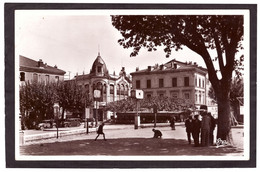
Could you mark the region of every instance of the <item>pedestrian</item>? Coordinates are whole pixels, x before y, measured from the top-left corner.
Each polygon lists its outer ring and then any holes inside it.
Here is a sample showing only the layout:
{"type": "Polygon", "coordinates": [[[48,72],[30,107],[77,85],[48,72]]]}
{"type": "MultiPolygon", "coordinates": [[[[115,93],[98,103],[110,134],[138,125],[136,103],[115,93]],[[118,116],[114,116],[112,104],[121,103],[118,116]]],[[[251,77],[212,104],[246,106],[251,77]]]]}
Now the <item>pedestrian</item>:
{"type": "Polygon", "coordinates": [[[210,138],[209,140],[210,134],[211,123],[211,119],[210,117],[206,111],[204,111],[203,113],[202,111],[202,115],[201,130],[201,146],[209,146],[210,138]]]}
{"type": "Polygon", "coordinates": [[[212,146],[214,143],[214,131],[216,126],[216,122],[214,118],[209,111],[208,116],[209,116],[211,120],[210,131],[209,140],[209,144],[212,146]]]}
{"type": "Polygon", "coordinates": [[[153,129],[151,130],[155,133],[154,134],[153,138],[161,138],[162,136],[162,134],[160,130],[153,129]]]}
{"type": "Polygon", "coordinates": [[[193,125],[193,121],[192,116],[189,116],[189,118],[185,120],[185,124],[187,136],[189,144],[191,144],[191,137],[193,128],[192,123],[193,125]]]}
{"type": "Polygon", "coordinates": [[[173,116],[170,122],[171,129],[174,130],[175,130],[175,117],[173,116]]]}
{"type": "Polygon", "coordinates": [[[98,134],[96,138],[95,137],[95,142],[101,133],[102,134],[105,141],[106,141],[105,135],[103,131],[103,128],[105,124],[103,123],[98,127],[97,134],[98,134]]]}
{"type": "Polygon", "coordinates": [[[194,142],[194,146],[197,147],[199,147],[199,138],[201,127],[201,121],[197,118],[199,118],[199,115],[195,115],[194,118],[195,118],[192,122],[192,127],[193,125],[192,130],[192,134],[194,142]]]}

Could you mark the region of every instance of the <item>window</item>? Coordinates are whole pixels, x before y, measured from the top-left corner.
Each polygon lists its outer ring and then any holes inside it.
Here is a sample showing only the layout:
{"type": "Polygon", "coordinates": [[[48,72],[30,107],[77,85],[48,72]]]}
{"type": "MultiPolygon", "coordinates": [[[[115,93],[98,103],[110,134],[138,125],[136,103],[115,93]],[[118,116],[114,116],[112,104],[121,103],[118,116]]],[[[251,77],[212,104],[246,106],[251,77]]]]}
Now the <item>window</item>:
{"type": "Polygon", "coordinates": [[[151,80],[147,80],[147,88],[151,88],[151,80]]]}
{"type": "Polygon", "coordinates": [[[38,75],[37,74],[33,74],[33,82],[38,82],[38,75]]]}
{"type": "Polygon", "coordinates": [[[49,75],[45,75],[46,79],[46,83],[49,83],[49,75]]]}
{"type": "Polygon", "coordinates": [[[55,82],[59,82],[59,76],[55,76],[55,82]]]}
{"type": "Polygon", "coordinates": [[[110,94],[114,94],[114,85],[111,84],[110,87],[110,94]]]}
{"type": "Polygon", "coordinates": [[[102,66],[98,66],[97,68],[97,72],[100,73],[101,73],[102,68],[100,67],[102,66]]]}
{"type": "Polygon", "coordinates": [[[171,95],[172,98],[178,98],[178,92],[172,92],[171,95]]]}
{"type": "Polygon", "coordinates": [[[125,87],[125,96],[128,96],[129,89],[127,85],[125,87]]]}
{"type": "Polygon", "coordinates": [[[25,81],[25,74],[26,73],[22,72],[20,74],[20,81],[25,81]]]}
{"type": "Polygon", "coordinates": [[[159,79],[159,88],[165,87],[164,86],[164,79],[159,79]]]}
{"type": "Polygon", "coordinates": [[[161,92],[159,95],[159,98],[163,98],[164,96],[163,92],[162,94],[161,92]]]}
{"type": "Polygon", "coordinates": [[[199,87],[201,87],[201,79],[199,79],[199,87]]]}
{"type": "Polygon", "coordinates": [[[89,93],[89,84],[86,84],[85,87],[86,93],[89,93]]]}
{"type": "Polygon", "coordinates": [[[120,85],[118,83],[117,88],[117,95],[120,95],[120,85]]]}
{"type": "Polygon", "coordinates": [[[136,89],[140,89],[140,80],[136,80],[136,89]]]}
{"type": "Polygon", "coordinates": [[[189,86],[189,77],[184,77],[184,86],[189,86]]]}
{"type": "Polygon", "coordinates": [[[177,78],[172,78],[172,87],[177,87],[177,78]]]}
{"type": "Polygon", "coordinates": [[[190,94],[188,93],[184,93],[184,99],[189,99],[190,98],[190,94]]]}
{"type": "Polygon", "coordinates": [[[110,84],[110,100],[111,102],[114,101],[114,85],[110,84]]]}
{"type": "Polygon", "coordinates": [[[106,94],[107,88],[106,84],[104,84],[103,87],[103,93],[106,94]]]}
{"type": "Polygon", "coordinates": [[[202,80],[202,86],[204,89],[205,85],[204,80],[202,80]]]}

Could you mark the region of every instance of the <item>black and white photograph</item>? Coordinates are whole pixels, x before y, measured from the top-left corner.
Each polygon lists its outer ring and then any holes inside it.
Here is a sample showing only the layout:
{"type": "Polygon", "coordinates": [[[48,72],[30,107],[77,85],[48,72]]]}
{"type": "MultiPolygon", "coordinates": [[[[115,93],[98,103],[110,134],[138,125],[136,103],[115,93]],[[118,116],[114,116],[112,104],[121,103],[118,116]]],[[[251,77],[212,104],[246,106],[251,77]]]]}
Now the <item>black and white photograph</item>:
{"type": "MultiPolygon", "coordinates": [[[[103,163],[114,161],[112,167],[118,162],[129,162],[125,167],[137,167],[141,167],[138,162],[145,161],[144,167],[185,167],[185,163],[194,162],[189,166],[196,167],[196,162],[211,161],[204,167],[216,167],[213,162],[218,161],[225,167],[234,167],[251,166],[255,157],[252,153],[256,147],[255,125],[256,115],[255,105],[256,99],[250,95],[255,84],[256,66],[251,66],[256,60],[256,52],[253,48],[252,35],[255,31],[251,23],[254,18],[256,5],[225,7],[212,5],[209,9],[201,6],[182,8],[173,5],[127,6],[98,5],[94,6],[83,4],[78,6],[74,4],[64,6],[45,4],[39,5],[35,4],[28,7],[17,4],[14,8],[14,43],[13,47],[14,95],[14,113],[11,118],[14,125],[14,162],[28,162],[19,167],[38,167],[35,162],[66,161],[70,162],[79,161],[84,168],[84,162],[95,162],[94,167],[105,167],[103,163]],[[164,164],[157,161],[173,163],[164,164]],[[232,161],[233,165],[227,164],[232,161]]],[[[12,3],[5,6],[12,8],[12,3]]],[[[72,162],[71,167],[76,167],[72,162]]],[[[120,163],[117,167],[123,167],[120,163]]]]}

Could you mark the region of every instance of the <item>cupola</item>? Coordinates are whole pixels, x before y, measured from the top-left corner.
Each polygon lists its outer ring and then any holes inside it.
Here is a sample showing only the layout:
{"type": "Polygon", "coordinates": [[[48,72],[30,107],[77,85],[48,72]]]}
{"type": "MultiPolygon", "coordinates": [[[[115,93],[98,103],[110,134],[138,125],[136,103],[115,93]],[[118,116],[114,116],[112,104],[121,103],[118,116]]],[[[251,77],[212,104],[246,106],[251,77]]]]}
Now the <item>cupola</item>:
{"type": "Polygon", "coordinates": [[[108,71],[105,63],[103,59],[101,57],[99,52],[98,55],[93,64],[91,69],[90,74],[97,76],[108,76],[109,72],[108,71]]]}

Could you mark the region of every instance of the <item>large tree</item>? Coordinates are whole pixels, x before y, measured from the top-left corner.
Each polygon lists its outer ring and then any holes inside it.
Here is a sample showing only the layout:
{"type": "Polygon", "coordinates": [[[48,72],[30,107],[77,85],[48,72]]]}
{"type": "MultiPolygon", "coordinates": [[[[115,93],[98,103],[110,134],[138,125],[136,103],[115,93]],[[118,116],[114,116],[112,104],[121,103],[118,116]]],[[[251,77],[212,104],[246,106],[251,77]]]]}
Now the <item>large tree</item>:
{"type": "Polygon", "coordinates": [[[112,25],[119,30],[123,37],[123,38],[117,41],[125,48],[133,48],[133,51],[130,56],[136,56],[142,47],[146,48],[150,51],[155,51],[157,46],[165,46],[164,50],[166,53],[166,57],[170,56],[173,49],[178,50],[185,46],[200,55],[203,59],[208,70],[209,78],[217,98],[218,108],[218,126],[217,137],[227,141],[232,144],[230,105],[230,90],[232,75],[236,65],[235,55],[242,46],[243,34],[243,16],[239,15],[155,15],[143,15],[137,16],[133,15],[129,16],[112,16],[112,25]],[[218,67],[214,66],[214,61],[218,61],[218,67]],[[217,55],[211,55],[214,50],[217,55]],[[218,71],[221,75],[220,78],[217,74],[218,71]]]}
{"type": "Polygon", "coordinates": [[[70,81],[66,82],[61,82],[57,85],[56,90],[56,100],[59,104],[62,109],[61,116],[62,119],[64,119],[64,113],[67,109],[68,110],[72,112],[84,112],[85,107],[87,107],[91,105],[92,100],[90,99],[89,95],[84,88],[81,87],[83,86],[78,85],[76,81],[70,81]]]}
{"type": "Polygon", "coordinates": [[[53,112],[54,95],[55,89],[55,84],[49,83],[50,84],[40,83],[32,83],[26,82],[24,85],[20,86],[20,111],[22,119],[22,125],[26,124],[25,125],[29,128],[34,126],[29,126],[33,123],[38,123],[42,120],[47,119],[54,119],[53,112]]]}

